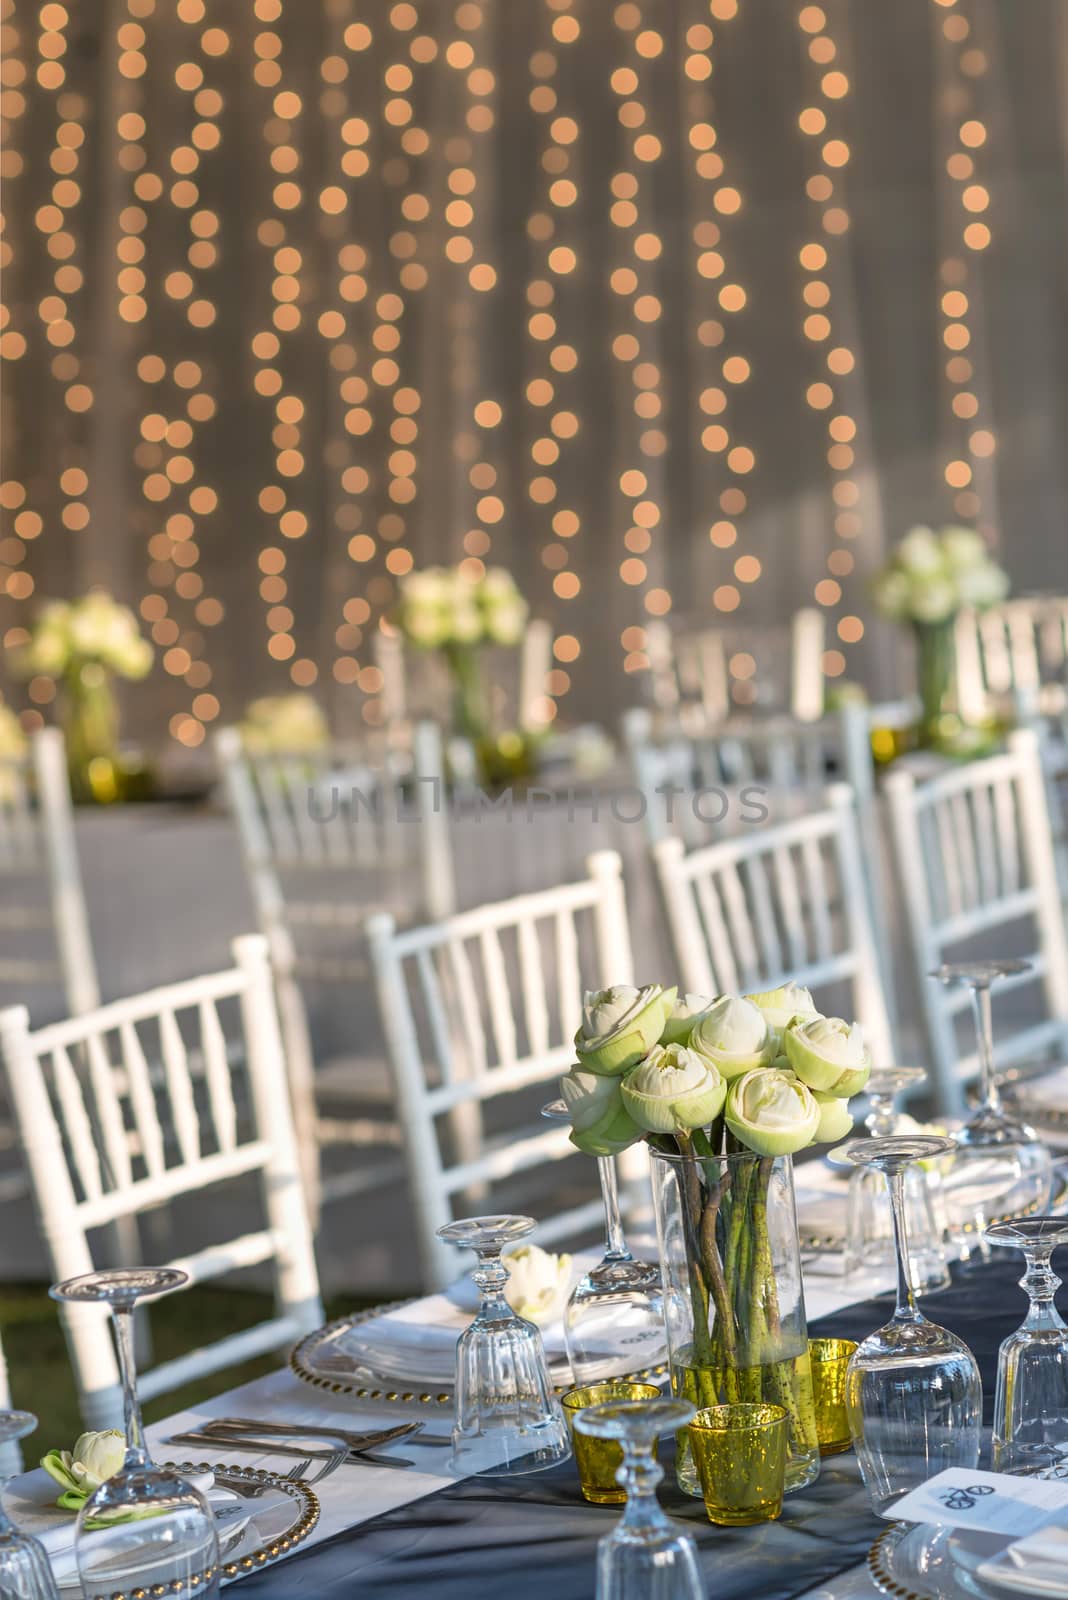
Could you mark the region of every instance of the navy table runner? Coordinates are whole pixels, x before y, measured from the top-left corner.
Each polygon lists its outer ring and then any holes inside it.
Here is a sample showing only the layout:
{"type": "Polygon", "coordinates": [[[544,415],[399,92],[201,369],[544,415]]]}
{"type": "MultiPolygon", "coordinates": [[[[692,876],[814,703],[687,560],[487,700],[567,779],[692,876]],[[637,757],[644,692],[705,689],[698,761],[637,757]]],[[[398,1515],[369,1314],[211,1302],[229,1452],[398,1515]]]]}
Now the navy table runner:
{"type": "MultiPolygon", "coordinates": [[[[549,1600],[594,1600],[596,1543],[620,1514],[617,1508],[595,1508],[582,1501],[573,1461],[546,1472],[510,1480],[470,1479],[343,1532],[239,1583],[243,1600],[343,1600],[549,1600]]],[[[885,1523],[872,1514],[852,1452],[826,1460],[816,1484],[787,1498],[780,1521],[731,1531],[710,1526],[700,1501],[681,1495],[673,1483],[671,1442],[665,1441],[661,1453],[667,1472],[659,1497],[669,1515],[682,1521],[697,1540],[703,1577],[711,1600],[793,1600],[861,1562],[885,1523]]],[[[955,1267],[952,1287],[923,1301],[924,1314],[959,1333],[974,1351],[982,1372],[987,1423],[992,1409],[998,1345],[1023,1320],[1027,1299],[1017,1286],[1024,1264],[1016,1252],[1000,1253],[990,1264],[964,1272],[955,1267]]],[[[891,1296],[856,1304],[811,1324],[812,1335],[861,1339],[892,1315],[891,1296]]],[[[352,1473],[353,1495],[358,1496],[358,1474],[352,1473]]]]}

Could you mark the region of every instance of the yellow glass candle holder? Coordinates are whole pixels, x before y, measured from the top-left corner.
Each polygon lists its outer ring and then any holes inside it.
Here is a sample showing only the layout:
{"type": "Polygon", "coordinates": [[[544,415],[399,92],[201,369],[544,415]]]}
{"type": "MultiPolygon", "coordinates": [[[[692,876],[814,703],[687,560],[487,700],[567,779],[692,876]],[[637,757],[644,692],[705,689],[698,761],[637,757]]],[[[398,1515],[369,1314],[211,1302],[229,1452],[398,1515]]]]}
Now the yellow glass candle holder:
{"type": "Polygon", "coordinates": [[[836,1454],[850,1449],[852,1444],[845,1401],[846,1373],[849,1361],[858,1346],[853,1340],[826,1338],[809,1340],[810,1359],[817,1437],[821,1457],[836,1454]]]}
{"type": "Polygon", "coordinates": [[[785,1481],[787,1442],[787,1413],[784,1407],[772,1404],[722,1404],[698,1411],[687,1430],[709,1521],[721,1526],[743,1526],[776,1519],[781,1513],[785,1481]]]}
{"type": "Polygon", "coordinates": [[[653,1384],[619,1381],[607,1381],[575,1388],[563,1395],[561,1403],[568,1423],[583,1496],[589,1502],[600,1505],[616,1505],[626,1503],[626,1492],[615,1480],[623,1459],[621,1444],[613,1440],[595,1438],[579,1432],[573,1425],[575,1413],[585,1408],[606,1403],[661,1399],[661,1390],[653,1384]]]}

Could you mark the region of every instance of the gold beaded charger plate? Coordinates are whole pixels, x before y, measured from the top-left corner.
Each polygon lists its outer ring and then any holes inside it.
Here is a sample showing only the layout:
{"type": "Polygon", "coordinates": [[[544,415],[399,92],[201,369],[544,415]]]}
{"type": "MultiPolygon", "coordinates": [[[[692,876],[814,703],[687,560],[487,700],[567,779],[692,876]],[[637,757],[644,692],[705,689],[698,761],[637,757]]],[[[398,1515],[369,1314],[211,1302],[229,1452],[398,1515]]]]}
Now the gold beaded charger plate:
{"type": "MultiPolygon", "coordinates": [[[[164,1464],[186,1472],[213,1472],[215,1486],[236,1497],[235,1512],[219,1520],[221,1584],[225,1586],[289,1554],[307,1539],[319,1520],[319,1501],[309,1486],[258,1468],[190,1461],[164,1464]]],[[[20,1527],[38,1537],[63,1523],[73,1524],[75,1514],[55,1506],[56,1483],[40,1468],[12,1480],[4,1489],[5,1507],[20,1527]]],[[[155,1596],[186,1592],[195,1597],[201,1584],[195,1580],[187,1583],[183,1592],[170,1585],[118,1590],[91,1596],[88,1600],[154,1600],[155,1596]]],[[[82,1600],[84,1589],[65,1561],[57,1583],[62,1600],[82,1600]]]]}
{"type": "MultiPolygon", "coordinates": [[[[297,1378],[327,1392],[347,1395],[373,1403],[395,1405],[418,1411],[436,1407],[453,1408],[453,1384],[438,1380],[422,1382],[382,1370],[382,1363],[371,1365],[357,1355],[353,1347],[360,1345],[359,1328],[386,1313],[413,1305],[414,1300],[401,1300],[344,1316],[305,1336],[290,1352],[289,1366],[297,1378]]],[[[666,1363],[635,1372],[603,1374],[635,1380],[657,1382],[667,1374],[666,1363]]],[[[550,1375],[558,1392],[565,1392],[572,1382],[567,1363],[550,1363],[550,1375]]]]}
{"type": "MultiPolygon", "coordinates": [[[[1015,1583],[1001,1583],[995,1571],[1012,1540],[1008,1535],[987,1533],[981,1530],[895,1522],[872,1545],[867,1562],[871,1578],[881,1593],[903,1600],[1023,1600],[1029,1591],[1021,1585],[1022,1570],[1016,1568],[1015,1583]]],[[[1063,1590],[1043,1588],[1041,1592],[1055,1600],[1058,1594],[1068,1595],[1068,1574],[1063,1590]]]]}

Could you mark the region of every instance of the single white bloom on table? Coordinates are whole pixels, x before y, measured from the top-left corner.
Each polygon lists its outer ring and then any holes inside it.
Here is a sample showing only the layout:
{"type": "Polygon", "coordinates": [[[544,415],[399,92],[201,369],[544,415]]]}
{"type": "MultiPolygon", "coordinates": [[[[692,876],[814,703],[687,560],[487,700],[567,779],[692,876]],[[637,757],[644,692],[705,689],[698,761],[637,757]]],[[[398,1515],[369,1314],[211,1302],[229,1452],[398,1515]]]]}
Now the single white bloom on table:
{"type": "Polygon", "coordinates": [[[126,1447],[124,1434],[117,1430],[84,1432],[77,1440],[72,1451],[48,1451],[40,1463],[63,1491],[56,1502],[68,1509],[77,1510],[85,1498],[120,1470],[125,1459],[126,1447]]]}
{"type": "Polygon", "coordinates": [[[566,1302],[571,1275],[572,1257],[568,1254],[550,1253],[535,1245],[522,1245],[502,1256],[502,1261],[509,1275],[504,1291],[507,1302],[518,1315],[538,1324],[547,1323],[561,1316],[566,1302]]]}
{"type": "Polygon", "coordinates": [[[636,1123],[649,1132],[666,1133],[684,1132],[711,1124],[722,1108],[726,1094],[726,1083],[715,1064],[697,1050],[680,1044],[655,1045],[644,1059],[624,1075],[621,1086],[623,1104],[636,1123]]]}
{"type": "Polygon", "coordinates": [[[794,1153],[811,1143],[820,1121],[820,1108],[811,1091],[791,1073],[763,1067],[747,1073],[730,1084],[726,1097],[725,1118],[730,1131],[750,1149],[763,1156],[776,1156],[794,1153]]]}

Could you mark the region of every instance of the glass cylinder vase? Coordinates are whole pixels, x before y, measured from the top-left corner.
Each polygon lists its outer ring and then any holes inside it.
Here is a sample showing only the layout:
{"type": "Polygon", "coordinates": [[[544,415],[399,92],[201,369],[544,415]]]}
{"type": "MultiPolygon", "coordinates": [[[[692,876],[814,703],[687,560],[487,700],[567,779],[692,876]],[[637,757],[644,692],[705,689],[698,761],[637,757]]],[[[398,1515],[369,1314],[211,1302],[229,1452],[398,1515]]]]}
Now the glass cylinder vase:
{"type": "Polygon", "coordinates": [[[955,702],[956,649],[955,642],[955,617],[936,623],[913,623],[913,631],[916,647],[917,686],[921,704],[921,712],[918,732],[921,748],[940,749],[961,726],[955,702]]]}
{"type": "MultiPolygon", "coordinates": [[[[752,1153],[704,1156],[695,1147],[679,1156],[650,1149],[655,1210],[673,1391],[701,1409],[718,1404],[769,1403],[785,1406],[788,1416],[787,1492],[806,1486],[818,1476],[820,1461],[813,1398],[791,1157],[761,1157],[752,1153]]],[[[676,1475],[683,1491],[698,1497],[702,1492],[687,1440],[680,1439],[676,1475]]]]}
{"type": "Polygon", "coordinates": [[[118,708],[110,676],[105,667],[95,662],[73,665],[64,680],[63,724],[72,795],[77,802],[90,802],[117,797],[115,775],[119,767],[119,731],[118,708]]]}

